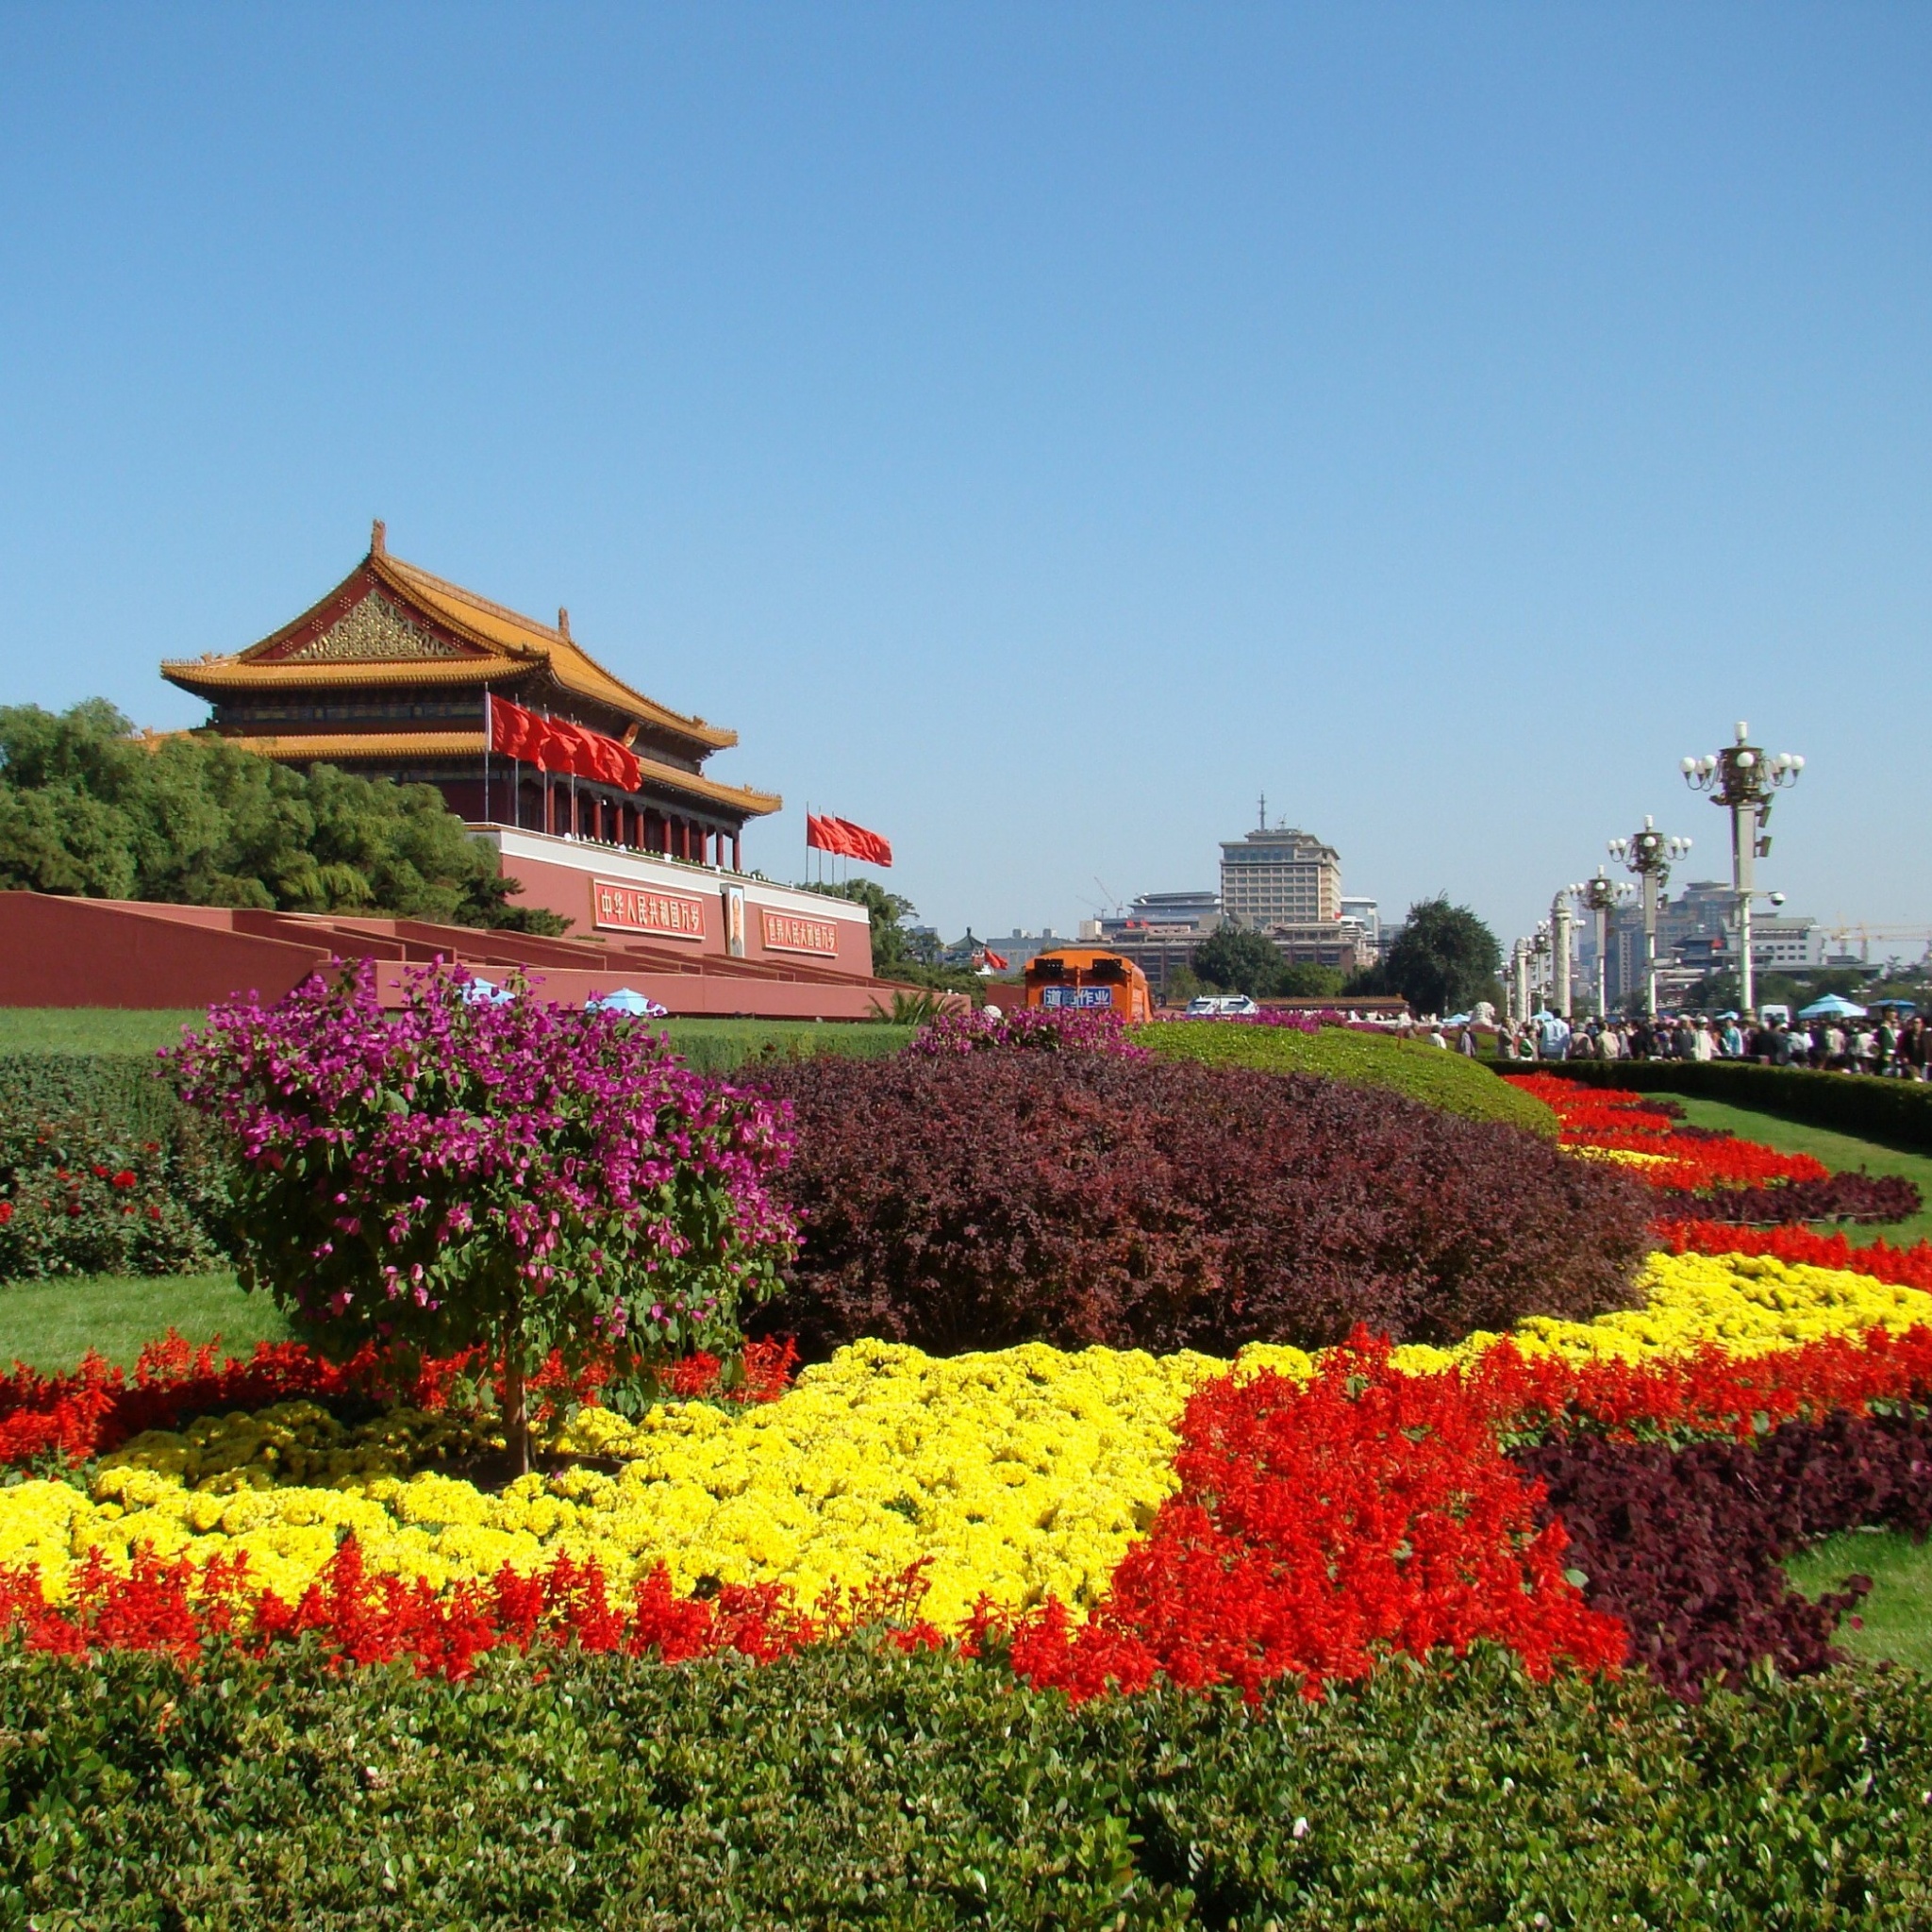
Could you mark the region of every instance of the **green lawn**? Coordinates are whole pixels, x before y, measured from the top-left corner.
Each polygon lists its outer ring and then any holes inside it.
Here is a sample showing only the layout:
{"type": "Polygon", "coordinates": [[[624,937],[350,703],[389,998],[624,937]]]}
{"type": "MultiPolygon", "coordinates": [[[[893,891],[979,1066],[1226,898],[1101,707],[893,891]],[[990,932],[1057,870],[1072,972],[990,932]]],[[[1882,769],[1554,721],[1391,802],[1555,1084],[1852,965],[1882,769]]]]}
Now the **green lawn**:
{"type": "Polygon", "coordinates": [[[1785,1565],[1795,1588],[1811,1598],[1840,1587],[1845,1576],[1860,1573],[1873,1578],[1874,1590],[1861,1607],[1862,1628],[1842,1624],[1838,1642],[1856,1657],[1872,1661],[1888,1660],[1932,1672],[1932,1543],[1917,1544],[1902,1533],[1857,1531],[1832,1538],[1785,1565]]]}
{"type": "Polygon", "coordinates": [[[0,1008],[0,1053],[25,1051],[60,1052],[144,1052],[177,1043],[183,1026],[206,1017],[201,1009],[34,1008],[0,1008]]]}
{"type": "Polygon", "coordinates": [[[47,1373],[73,1369],[90,1347],[111,1361],[131,1367],[142,1345],[173,1326],[196,1344],[220,1338],[225,1351],[246,1357],[258,1340],[281,1341],[289,1332],[277,1308],[267,1297],[243,1293],[231,1274],[158,1278],[72,1277],[48,1281],[0,1283],[0,1366],[19,1359],[47,1373]]]}
{"type": "Polygon", "coordinates": [[[1924,1211],[1907,1221],[1876,1226],[1843,1225],[1847,1239],[1862,1243],[1881,1237],[1896,1245],[1932,1237],[1932,1157],[1892,1149],[1832,1130],[1791,1122],[1773,1115],[1710,1100],[1670,1094],[1661,1096],[1678,1103],[1690,1125],[1723,1129],[1782,1152],[1809,1154],[1834,1171],[1863,1168],[1875,1174],[1899,1174],[1917,1182],[1927,1206],[1924,1211]]]}
{"type": "MultiPolygon", "coordinates": [[[[674,1046],[692,1064],[706,1071],[727,1071],[768,1053],[788,1057],[826,1051],[866,1055],[890,1053],[910,1039],[912,1028],[888,1024],[725,1018],[675,1018],[664,1024],[674,1046]]],[[[153,1011],[94,1008],[0,1008],[0,1052],[146,1052],[178,1042],[182,1027],[206,1017],[200,1009],[153,1011]]]]}

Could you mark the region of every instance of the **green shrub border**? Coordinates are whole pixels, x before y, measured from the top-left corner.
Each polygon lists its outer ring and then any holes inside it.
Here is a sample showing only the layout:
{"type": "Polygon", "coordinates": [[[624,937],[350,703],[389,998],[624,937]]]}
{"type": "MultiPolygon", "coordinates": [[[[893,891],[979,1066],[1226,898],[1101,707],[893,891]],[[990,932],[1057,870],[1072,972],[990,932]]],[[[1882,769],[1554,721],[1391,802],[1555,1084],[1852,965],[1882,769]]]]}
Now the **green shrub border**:
{"type": "Polygon", "coordinates": [[[1595,1087],[1680,1093],[1754,1109],[1809,1125],[1833,1129],[1910,1153],[1932,1153],[1932,1083],[1730,1061],[1618,1060],[1613,1062],[1570,1061],[1487,1061],[1498,1074],[1544,1073],[1595,1087]]]}
{"type": "Polygon", "coordinates": [[[256,1660],[220,1651],[186,1675],[164,1658],[123,1652],[85,1663],[0,1647],[0,1924],[129,1926],[625,1927],[1170,1928],[1291,1926],[1302,1932],[1495,1926],[1760,1928],[1924,1927],[1932,1912],[1932,1705],[1910,1671],[1761,1681],[1687,1708],[1645,1678],[1532,1680],[1514,1659],[1479,1646],[1463,1663],[1397,1661],[1316,1705],[1282,1691],[1256,1705],[1174,1690],[1081,1704],[1015,1687],[998,1668],[850,1642],[763,1667],[735,1659],[675,1666],[567,1651],[487,1658],[475,1682],[454,1688],[399,1666],[340,1673],[312,1652],[256,1660]]]}

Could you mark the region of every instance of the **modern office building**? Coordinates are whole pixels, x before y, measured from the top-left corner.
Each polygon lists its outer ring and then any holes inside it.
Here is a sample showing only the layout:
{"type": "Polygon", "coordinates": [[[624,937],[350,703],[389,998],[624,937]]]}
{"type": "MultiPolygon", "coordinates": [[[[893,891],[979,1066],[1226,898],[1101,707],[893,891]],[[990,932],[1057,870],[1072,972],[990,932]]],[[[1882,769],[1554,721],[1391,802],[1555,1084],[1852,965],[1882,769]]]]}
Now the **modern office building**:
{"type": "MultiPolygon", "coordinates": [[[[1660,994],[1682,991],[1711,972],[1736,967],[1738,956],[1737,899],[1728,881],[1693,881],[1667,898],[1658,912],[1657,950],[1660,994]]],[[[1826,935],[1814,918],[1756,913],[1752,923],[1752,954],[1756,971],[1793,972],[1818,967],[1825,962],[1826,935]]],[[[1608,921],[1606,989],[1612,1007],[1621,1004],[1641,989],[1645,970],[1641,907],[1635,903],[1619,908],[1608,921]]],[[[1580,985],[1593,986],[1595,972],[1594,920],[1587,917],[1578,920],[1580,985]]]]}
{"type": "Polygon", "coordinates": [[[1271,829],[1264,824],[1240,841],[1222,841],[1221,895],[1223,916],[1245,927],[1264,931],[1277,925],[1297,926],[1339,920],[1342,914],[1340,854],[1312,835],[1282,824],[1271,829]]]}

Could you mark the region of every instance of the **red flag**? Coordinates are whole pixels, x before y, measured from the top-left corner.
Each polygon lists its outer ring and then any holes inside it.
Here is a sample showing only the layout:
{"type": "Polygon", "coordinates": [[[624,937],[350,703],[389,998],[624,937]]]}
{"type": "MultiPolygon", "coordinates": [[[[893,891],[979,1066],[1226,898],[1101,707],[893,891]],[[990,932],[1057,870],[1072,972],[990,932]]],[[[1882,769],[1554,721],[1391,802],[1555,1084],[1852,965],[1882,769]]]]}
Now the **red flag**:
{"type": "Polygon", "coordinates": [[[1008,962],[1007,958],[998,954],[990,945],[983,948],[984,962],[988,968],[998,973],[1008,970],[1008,962]]]}
{"type": "Polygon", "coordinates": [[[836,818],[808,814],[807,841],[808,847],[842,856],[851,856],[851,846],[845,836],[843,823],[836,818]]]}
{"type": "Polygon", "coordinates": [[[524,708],[492,694],[490,699],[491,750],[516,759],[535,762],[539,760],[539,742],[543,721],[524,708]]]}
{"type": "Polygon", "coordinates": [[[551,774],[569,774],[605,783],[626,791],[637,791],[642,775],[636,756],[614,739],[560,719],[546,719],[511,702],[492,695],[490,704],[491,751],[533,763],[551,774]]]}
{"type": "Polygon", "coordinates": [[[865,861],[886,869],[892,865],[892,848],[883,836],[850,822],[841,820],[836,822],[847,842],[841,849],[865,861]]]}

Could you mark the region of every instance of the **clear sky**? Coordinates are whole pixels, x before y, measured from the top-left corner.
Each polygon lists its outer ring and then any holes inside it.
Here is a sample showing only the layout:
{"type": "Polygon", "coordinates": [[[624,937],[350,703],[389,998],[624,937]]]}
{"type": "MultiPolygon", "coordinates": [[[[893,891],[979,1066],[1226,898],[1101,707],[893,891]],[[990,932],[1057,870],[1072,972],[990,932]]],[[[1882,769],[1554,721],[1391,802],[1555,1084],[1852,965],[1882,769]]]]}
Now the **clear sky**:
{"type": "Polygon", "coordinates": [[[1722,870],[1723,821],[1675,773],[1741,718],[1810,768],[1777,817],[1766,880],[1821,917],[1932,923],[1932,8],[1735,6],[407,6],[0,7],[0,700],[58,706],[104,692],[143,724],[198,722],[157,660],[246,646],[344,575],[381,514],[395,553],[539,616],[567,603],[579,640],[653,696],[740,729],[714,773],[785,792],[787,811],[749,833],[747,863],[799,876],[806,801],[887,831],[901,856],[891,881],[948,933],[1071,924],[1103,896],[1212,883],[1218,845],[1269,808],[1341,848],[1345,888],[1395,907],[1444,887],[1509,940],[1647,811],[1699,842],[1685,877],[1722,870]]]}

